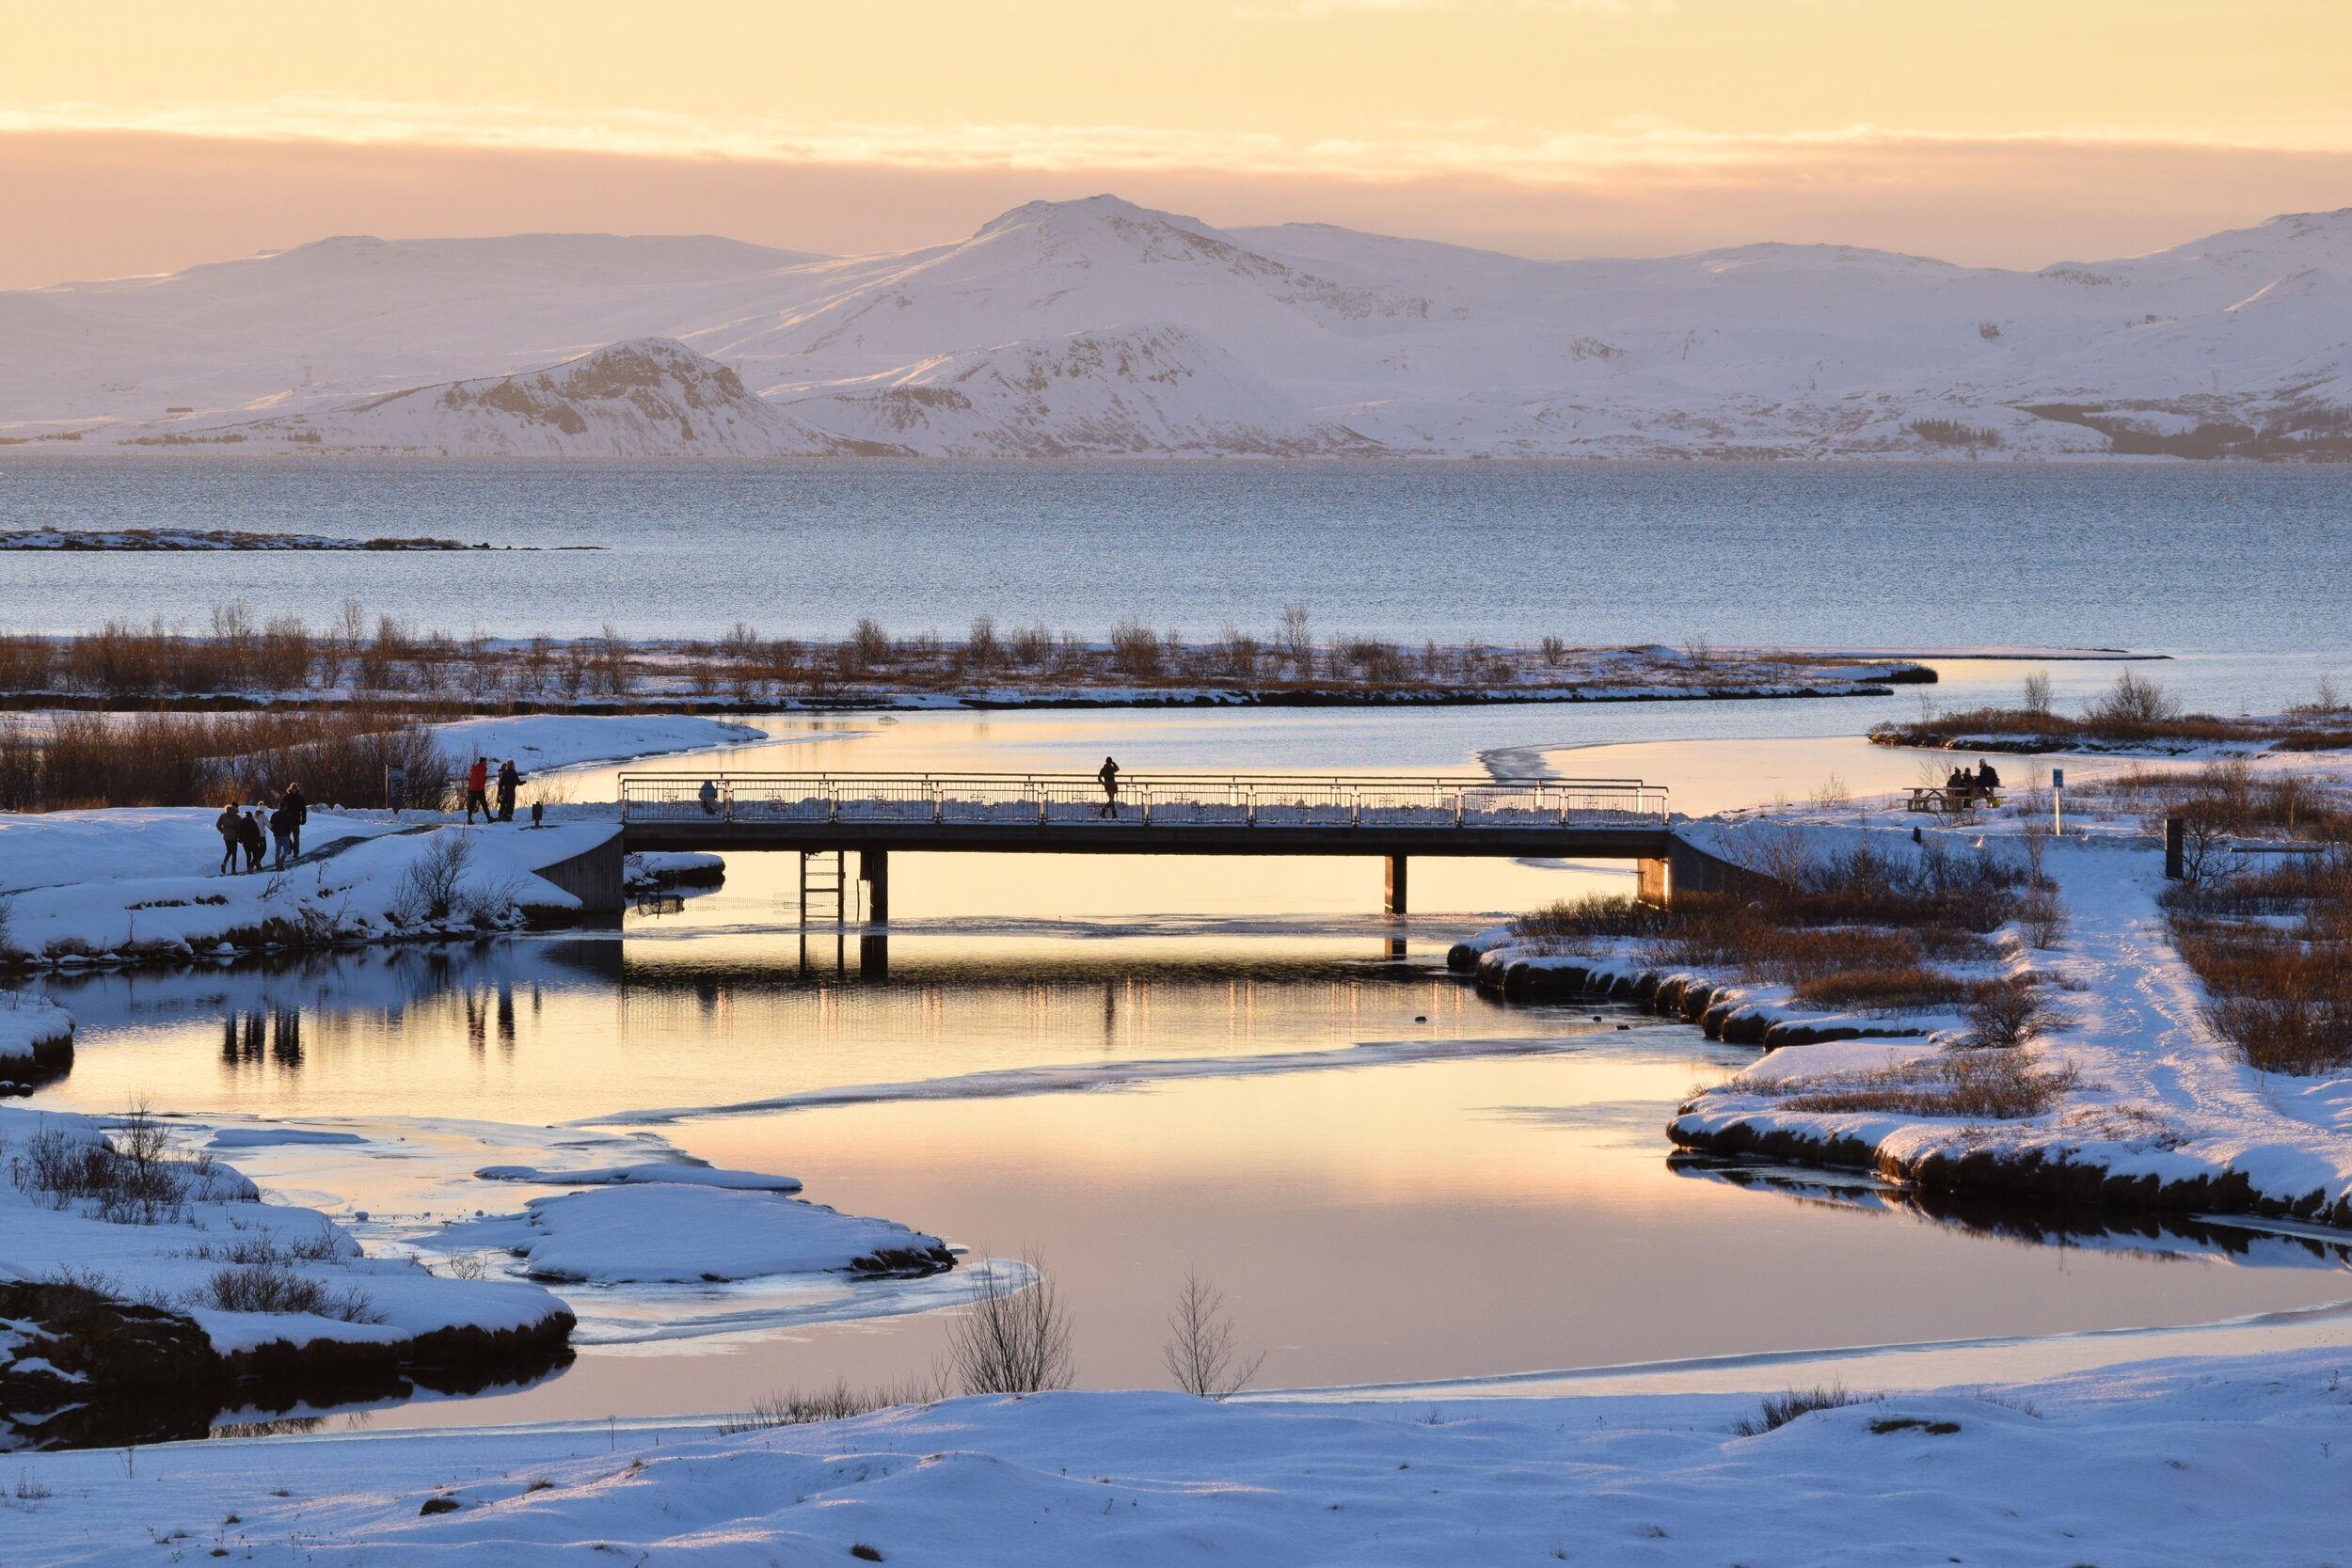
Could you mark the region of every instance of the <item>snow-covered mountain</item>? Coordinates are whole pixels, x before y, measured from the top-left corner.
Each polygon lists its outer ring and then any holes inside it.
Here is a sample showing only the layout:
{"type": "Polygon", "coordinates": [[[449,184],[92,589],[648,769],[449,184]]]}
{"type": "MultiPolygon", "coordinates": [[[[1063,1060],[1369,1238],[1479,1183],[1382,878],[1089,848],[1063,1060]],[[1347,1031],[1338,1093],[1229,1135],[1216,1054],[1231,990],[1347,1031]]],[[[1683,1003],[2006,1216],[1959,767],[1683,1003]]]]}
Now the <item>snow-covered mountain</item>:
{"type": "Polygon", "coordinates": [[[2287,216],[2145,257],[2010,272],[1839,246],[1753,245],[1659,260],[1546,262],[1309,224],[1226,230],[1105,197],[1016,208],[959,243],[898,254],[829,260],[707,238],[548,236],[410,243],[345,238],[162,277],[0,293],[0,439],[95,449],[743,455],[861,453],[1047,457],[1108,453],[1507,456],[2352,456],[2352,211],[2287,216]]]}

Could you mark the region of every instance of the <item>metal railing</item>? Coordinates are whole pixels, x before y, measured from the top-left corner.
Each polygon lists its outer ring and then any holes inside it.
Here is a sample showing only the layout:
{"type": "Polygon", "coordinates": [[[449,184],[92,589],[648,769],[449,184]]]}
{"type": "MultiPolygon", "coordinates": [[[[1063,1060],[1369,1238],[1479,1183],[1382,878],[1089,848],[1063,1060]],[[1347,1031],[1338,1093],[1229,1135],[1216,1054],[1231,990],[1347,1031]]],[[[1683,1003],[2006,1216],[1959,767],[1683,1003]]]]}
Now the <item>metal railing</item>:
{"type": "Polygon", "coordinates": [[[1571,826],[1661,827],[1667,819],[1667,790],[1634,780],[1256,775],[1121,775],[1113,799],[1091,774],[713,773],[624,773],[619,780],[624,822],[709,821],[748,824],[1159,828],[1554,828],[1571,826]]]}

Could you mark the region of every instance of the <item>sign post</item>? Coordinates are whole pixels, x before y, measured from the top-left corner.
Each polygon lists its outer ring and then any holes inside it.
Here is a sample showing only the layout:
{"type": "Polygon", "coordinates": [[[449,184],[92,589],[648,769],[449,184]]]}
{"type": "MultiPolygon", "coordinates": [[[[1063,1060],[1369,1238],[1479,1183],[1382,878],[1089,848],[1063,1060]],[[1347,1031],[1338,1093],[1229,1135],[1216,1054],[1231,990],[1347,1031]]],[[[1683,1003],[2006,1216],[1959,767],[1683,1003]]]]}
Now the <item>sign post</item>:
{"type": "Polygon", "coordinates": [[[2062,806],[2065,773],[2063,768],[2054,768],[2052,773],[2053,796],[2053,832],[2055,836],[2062,836],[2063,832],[2062,816],[2062,806]]]}

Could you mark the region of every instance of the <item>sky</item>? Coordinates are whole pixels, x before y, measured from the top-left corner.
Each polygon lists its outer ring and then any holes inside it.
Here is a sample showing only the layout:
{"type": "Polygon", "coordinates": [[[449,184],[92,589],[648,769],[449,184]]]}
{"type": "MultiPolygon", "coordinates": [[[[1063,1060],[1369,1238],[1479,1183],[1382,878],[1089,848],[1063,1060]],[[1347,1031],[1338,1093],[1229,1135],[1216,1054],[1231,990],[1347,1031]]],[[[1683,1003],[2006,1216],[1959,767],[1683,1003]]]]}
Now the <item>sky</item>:
{"type": "Polygon", "coordinates": [[[0,288],[157,272],[340,233],[417,236],[555,230],[712,232],[799,249],[848,254],[950,240],[1021,201],[1110,192],[1224,225],[1313,220],[1550,257],[1669,253],[1761,240],[1866,245],[2014,267],[2137,253],[2285,212],[2352,206],[2352,0],[898,0],[887,7],[766,0],[609,5],[602,0],[406,0],[395,7],[121,1],[107,7],[12,7],[0,54],[0,288]]]}

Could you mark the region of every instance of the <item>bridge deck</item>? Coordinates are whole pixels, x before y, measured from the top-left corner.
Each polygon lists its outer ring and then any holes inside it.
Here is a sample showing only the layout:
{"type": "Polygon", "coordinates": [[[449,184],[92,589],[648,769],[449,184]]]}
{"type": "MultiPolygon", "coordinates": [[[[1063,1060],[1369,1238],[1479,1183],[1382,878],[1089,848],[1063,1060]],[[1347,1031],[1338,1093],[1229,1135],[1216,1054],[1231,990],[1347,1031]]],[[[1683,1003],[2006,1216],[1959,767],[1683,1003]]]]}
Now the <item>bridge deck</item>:
{"type": "Polygon", "coordinates": [[[620,781],[625,841],[630,849],[891,849],[979,852],[1263,855],[1580,856],[1635,859],[1663,855],[1670,842],[1665,790],[1629,780],[1497,780],[1486,778],[1311,778],[1256,775],[1122,777],[1112,800],[1096,779],[1085,775],[737,774],[702,778],[673,774],[625,774],[620,781]]]}

